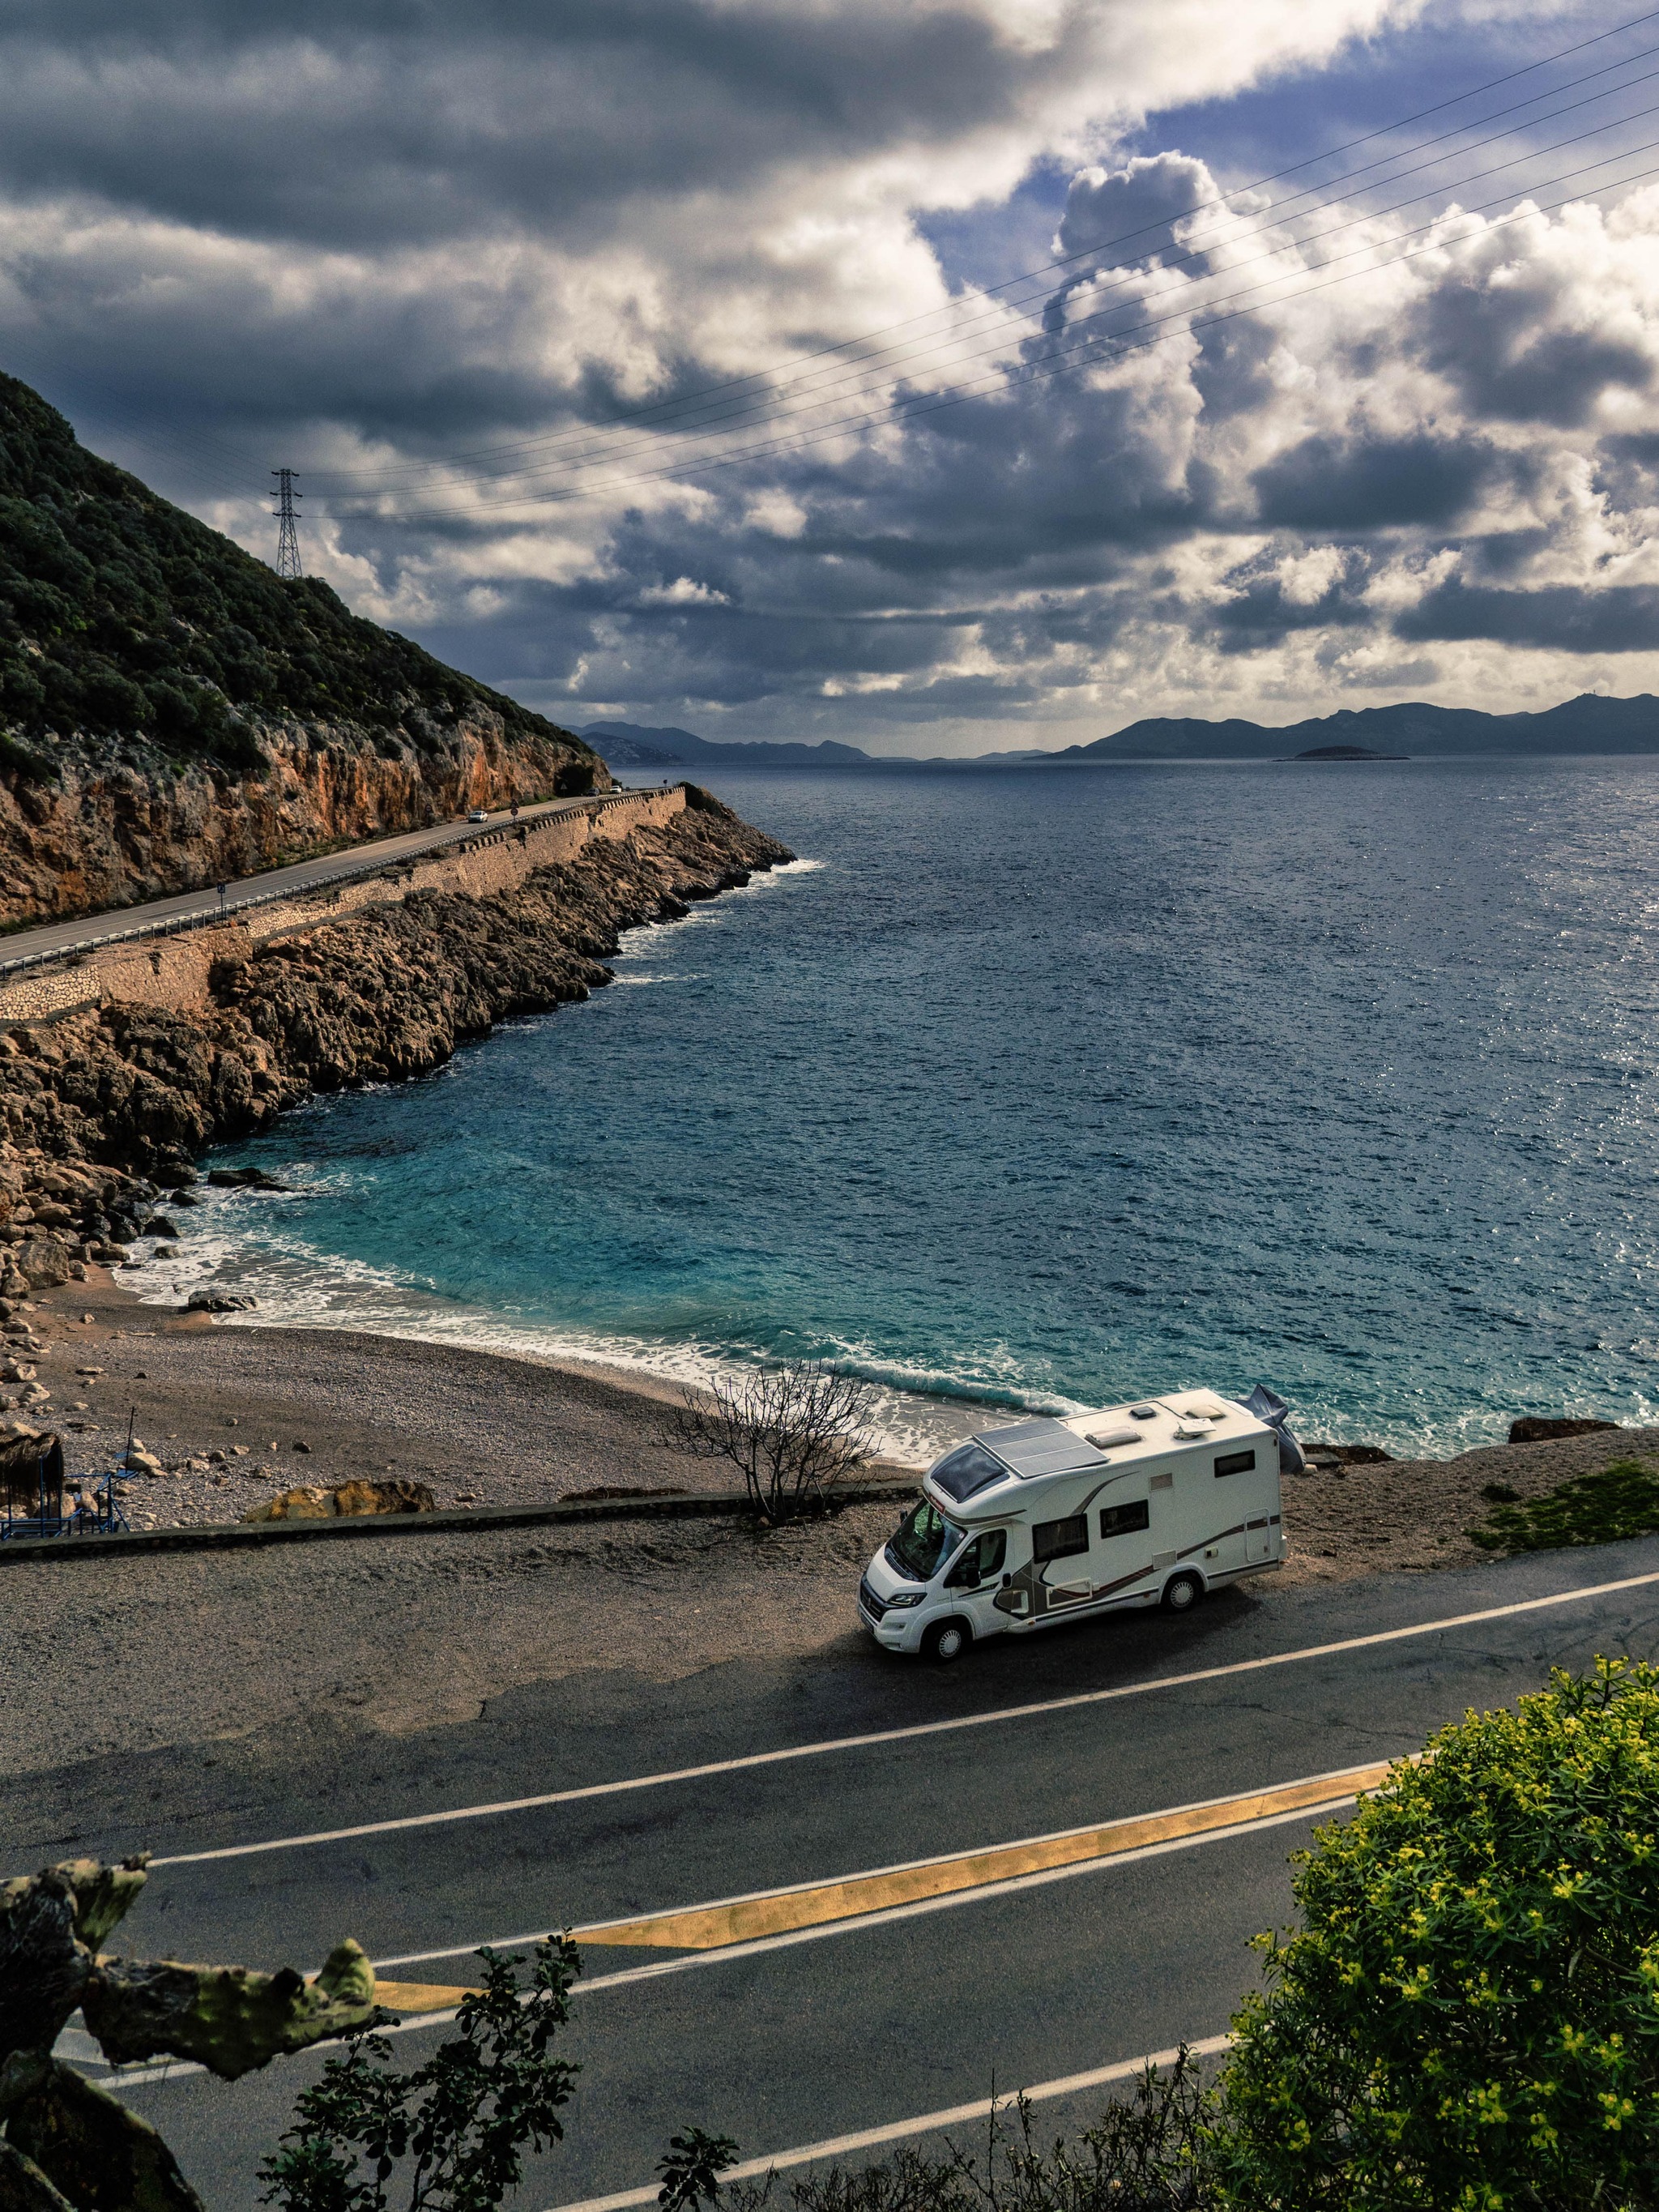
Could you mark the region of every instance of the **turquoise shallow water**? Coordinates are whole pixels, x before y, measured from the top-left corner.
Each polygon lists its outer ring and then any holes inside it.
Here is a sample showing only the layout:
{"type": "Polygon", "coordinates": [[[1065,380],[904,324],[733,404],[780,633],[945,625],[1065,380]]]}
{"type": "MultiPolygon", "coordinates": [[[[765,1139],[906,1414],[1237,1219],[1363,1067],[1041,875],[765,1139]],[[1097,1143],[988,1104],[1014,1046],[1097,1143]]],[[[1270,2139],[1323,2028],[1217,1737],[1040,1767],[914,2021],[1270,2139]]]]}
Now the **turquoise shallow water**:
{"type": "Polygon", "coordinates": [[[892,1432],[923,1444],[974,1419],[977,1403],[1096,1402],[1201,1382],[1231,1390],[1266,1378],[1297,1403],[1304,1431],[1442,1449],[1499,1435],[1524,1410],[1647,1415],[1657,1401],[1655,864],[1659,856],[1659,760],[727,775],[720,792],[809,862],[627,943],[614,988],[582,1006],[502,1030],[428,1081],[320,1101],[234,1154],[296,1183],[293,1198],[215,1197],[179,1263],[138,1271],[155,1295],[212,1274],[255,1289],[262,1319],[322,1320],[634,1359],[676,1373],[760,1352],[829,1354],[884,1380],[892,1432]]]}

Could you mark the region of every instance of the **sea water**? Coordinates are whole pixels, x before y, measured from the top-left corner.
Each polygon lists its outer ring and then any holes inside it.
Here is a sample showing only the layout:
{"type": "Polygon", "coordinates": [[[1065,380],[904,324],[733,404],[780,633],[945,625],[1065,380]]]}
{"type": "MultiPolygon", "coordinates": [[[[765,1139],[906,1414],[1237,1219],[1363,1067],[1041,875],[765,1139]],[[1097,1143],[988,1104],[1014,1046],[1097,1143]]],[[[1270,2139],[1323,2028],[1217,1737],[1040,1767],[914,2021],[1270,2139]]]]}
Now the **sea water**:
{"type": "Polygon", "coordinates": [[[1200,1383],[1234,1392],[1265,1379],[1294,1402],[1303,1432],[1442,1452],[1499,1437],[1528,1410],[1650,1419],[1659,1388],[1656,1280],[1658,761],[1523,761],[722,773],[719,794],[800,854],[799,864],[625,941],[611,989],[471,1045],[427,1080],[319,1099],[222,1159],[272,1170],[293,1194],[208,1194],[174,1261],[146,1261],[128,1278],[157,1297],[213,1284],[258,1297],[257,1320],[364,1328],[633,1364],[684,1376],[761,1357],[823,1357],[877,1380],[889,1437],[919,1453],[1006,1408],[1097,1404],[1200,1383]]]}

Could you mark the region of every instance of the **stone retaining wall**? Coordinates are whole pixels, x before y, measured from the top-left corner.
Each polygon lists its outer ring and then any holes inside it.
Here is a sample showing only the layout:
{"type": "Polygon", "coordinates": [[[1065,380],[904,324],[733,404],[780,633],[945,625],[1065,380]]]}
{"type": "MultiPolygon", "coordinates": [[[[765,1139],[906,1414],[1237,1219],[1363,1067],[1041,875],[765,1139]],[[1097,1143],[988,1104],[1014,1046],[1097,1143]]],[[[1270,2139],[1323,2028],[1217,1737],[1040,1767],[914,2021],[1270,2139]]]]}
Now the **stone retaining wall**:
{"type": "Polygon", "coordinates": [[[270,903],[174,935],[106,946],[52,963],[0,987],[0,1024],[50,1021],[76,1009],[114,1002],[149,1005],[180,1013],[205,1012],[210,1006],[209,977],[217,963],[244,960],[252,950],[281,938],[331,925],[368,908],[400,902],[416,892],[442,891],[479,898],[514,890],[537,870],[574,860],[592,839],[623,840],[640,826],[663,826],[686,809],[684,790],[679,787],[606,796],[580,809],[515,827],[497,828],[461,845],[395,862],[352,880],[270,903]]]}

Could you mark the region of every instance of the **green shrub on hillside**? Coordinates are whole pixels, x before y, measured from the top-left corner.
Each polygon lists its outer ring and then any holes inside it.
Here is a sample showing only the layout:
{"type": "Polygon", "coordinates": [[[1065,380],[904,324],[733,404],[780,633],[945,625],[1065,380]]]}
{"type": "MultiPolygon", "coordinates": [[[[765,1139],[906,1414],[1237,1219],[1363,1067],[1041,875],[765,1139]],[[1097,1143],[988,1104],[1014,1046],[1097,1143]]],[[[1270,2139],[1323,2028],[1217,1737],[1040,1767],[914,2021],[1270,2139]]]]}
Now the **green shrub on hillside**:
{"type": "Polygon", "coordinates": [[[1223,2203],[1310,2212],[1396,2212],[1407,2206],[1488,2212],[1508,2207],[1632,2208],[1659,2204],[1659,1671],[1645,1665],[1601,1661],[1589,1679],[1555,1673],[1548,1691],[1443,1730],[1346,1823],[1322,1827],[1296,1880],[1300,1933],[1263,1940],[1268,1987],[1235,2018],[1237,2042],[1223,2079],[1212,2185],[1223,2203]]]}
{"type": "Polygon", "coordinates": [[[1540,1498],[1522,1503],[1498,1504],[1483,1527],[1468,1531],[1473,1541],[1482,1548],[1510,1553],[1598,1544],[1659,1532],[1659,1479],[1651,1468],[1628,1459],[1612,1463],[1607,1468],[1571,1480],[1540,1498]]]}
{"type": "MultiPolygon", "coordinates": [[[[427,750],[460,715],[486,707],[500,716],[509,738],[538,736],[568,749],[577,770],[592,757],[580,739],[439,661],[410,641],[352,615],[328,586],[314,577],[288,582],[238,546],[80,446],[68,422],[26,385],[0,374],[0,732],[28,740],[50,732],[144,740],[173,758],[209,758],[245,774],[260,763],[251,725],[283,718],[392,732],[427,750]]],[[[46,756],[27,744],[0,756],[0,770],[38,781],[46,756]]]]}

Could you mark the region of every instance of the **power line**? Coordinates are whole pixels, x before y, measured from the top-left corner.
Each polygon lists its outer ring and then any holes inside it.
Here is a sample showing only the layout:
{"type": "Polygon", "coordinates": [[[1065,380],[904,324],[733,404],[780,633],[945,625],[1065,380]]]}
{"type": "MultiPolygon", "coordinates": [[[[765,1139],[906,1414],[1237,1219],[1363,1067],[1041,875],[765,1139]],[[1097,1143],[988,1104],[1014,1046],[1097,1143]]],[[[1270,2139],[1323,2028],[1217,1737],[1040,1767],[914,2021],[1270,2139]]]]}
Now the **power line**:
{"type": "MultiPolygon", "coordinates": [[[[1010,389],[1011,375],[1000,368],[994,374],[981,372],[977,386],[921,398],[899,410],[851,415],[809,435],[762,441],[728,453],[698,461],[689,460],[591,483],[520,493],[496,501],[483,500],[383,518],[401,524],[446,520],[465,520],[473,514],[506,508],[556,504],[651,482],[672,482],[757,460],[784,457],[854,434],[859,429],[892,422],[902,422],[980,398],[994,397],[1010,389]]],[[[1303,285],[1275,300],[1257,301],[1200,321],[1193,319],[1202,310],[1192,302],[1110,336],[1097,332],[1054,349],[1039,362],[1024,364],[1011,372],[1020,386],[1048,380],[1071,366],[1078,356],[1091,353],[1096,362],[1109,365],[1151,344],[1170,343],[1190,331],[1206,329],[1268,307],[1285,304],[1307,294],[1407,261],[1437,247],[1432,240],[1428,245],[1401,252],[1322,283],[1303,285]],[[1168,323],[1177,328],[1127,346],[1121,341],[1137,331],[1156,330],[1168,323]]],[[[1291,283],[1297,276],[1313,274],[1370,252],[1369,243],[1314,265],[1312,270],[1290,271],[1257,280],[1239,292],[1203,304],[1210,308],[1221,307],[1277,283],[1291,283]]],[[[1650,141],[1543,180],[1540,190],[1567,182],[1653,150],[1659,141],[1650,141]]],[[[1080,319],[1067,328],[1075,332],[1121,311],[1115,306],[1080,319]]],[[[1487,224],[1487,234],[1502,231],[1528,216],[1524,210],[1506,219],[1487,224]]],[[[1507,192],[1462,212],[1478,216],[1510,200],[1507,192]]],[[[1613,181],[1612,190],[1642,181],[1655,172],[1650,170],[1613,181]]],[[[1439,216],[1401,234],[1404,239],[1436,228],[1439,216]]],[[[1535,212],[1550,213],[1575,196],[1568,191],[1560,200],[1537,206],[1535,212]]],[[[1352,224],[1334,226],[1321,236],[1329,237],[1352,224]]],[[[1570,137],[1551,150],[1577,142],[1570,137]]],[[[1274,258],[1273,252],[1257,259],[1274,258]]]]}
{"type": "MultiPolygon", "coordinates": [[[[1528,64],[1338,144],[1299,161],[1229,190],[1218,197],[1221,204],[1340,156],[1456,106],[1480,97],[1659,18],[1659,9],[1633,17],[1528,64]]],[[[464,452],[447,461],[404,464],[381,469],[313,471],[313,483],[346,485],[362,478],[374,479],[363,488],[371,490],[393,476],[440,473],[452,466],[453,461],[478,460],[539,450],[574,439],[595,435],[593,425],[582,424],[531,439],[464,452]]],[[[1169,215],[1113,238],[1100,240],[981,289],[980,297],[988,300],[1033,282],[1051,285],[1056,272],[1137,240],[1174,222],[1217,205],[1215,201],[1194,201],[1187,208],[1172,210],[1169,215]]],[[[776,373],[769,368],[728,380],[691,393],[678,394],[625,411],[612,420],[619,424],[635,421],[645,428],[668,428],[668,424],[651,425],[647,419],[669,410],[690,408],[723,394],[733,394],[776,373]]],[[[911,329],[919,324],[934,321],[954,312],[954,301],[807,354],[798,363],[791,382],[799,381],[799,371],[811,362],[847,354],[893,331],[911,329]]],[[[1638,53],[1573,82],[1584,82],[1644,57],[1638,53]]],[[[1553,95],[1547,91],[1516,103],[1498,114],[1512,113],[1553,95]]],[[[1486,116],[1442,134],[1446,139],[1497,118],[1486,116]]],[[[762,404],[769,394],[765,392],[753,396],[747,405],[762,404]]],[[[1310,190],[1292,196],[1292,200],[1310,197],[1310,190]]],[[[1571,85],[1556,88],[1557,92],[1574,88],[1571,85]]],[[[1338,179],[1338,185],[1352,179],[1338,179]]]]}
{"type": "MultiPolygon", "coordinates": [[[[1238,307],[1228,307],[1228,301],[1213,301],[1229,310],[1224,314],[1211,314],[1201,321],[1193,321],[1190,304],[1170,316],[1159,316],[1139,327],[1157,327],[1157,323],[1180,323],[1176,329],[1150,338],[1139,338],[1128,346],[1120,337],[1091,337],[1017,373],[1020,386],[1047,382],[1073,365],[1073,357],[1092,351],[1096,361],[1109,368],[1134,354],[1170,343],[1196,331],[1211,330],[1267,307],[1278,307],[1317,292],[1326,292],[1339,283],[1351,283],[1354,279],[1414,260],[1430,252],[1444,252],[1444,243],[1435,239],[1348,272],[1304,285],[1273,301],[1255,301],[1238,307]]],[[[858,426],[857,419],[795,441],[749,447],[740,452],[700,462],[682,462],[666,469],[647,469],[592,487],[577,487],[539,493],[524,493],[507,500],[478,500],[469,507],[451,507],[412,515],[386,515],[380,519],[404,526],[418,522],[464,522],[477,513],[509,507],[549,507],[601,491],[613,491],[642,483],[675,483],[683,476],[707,476],[718,469],[731,469],[750,460],[766,460],[811,451],[811,447],[828,444],[850,434],[858,426]]],[[[992,398],[1009,390],[1009,378],[1000,374],[981,387],[918,401],[895,419],[906,423],[915,416],[924,416],[961,405],[974,398],[992,398]]],[[[1564,192],[1561,199],[1544,201],[1486,224],[1482,237],[1509,230],[1521,222],[1531,222],[1532,215],[1551,215],[1573,198],[1573,192],[1564,192]]],[[[1609,168],[1616,161],[1626,161],[1659,148],[1659,139],[1649,139],[1639,146],[1629,146],[1626,150],[1546,180],[1547,184],[1563,184],[1574,177],[1585,177],[1599,168],[1609,168]]],[[[1646,168],[1614,182],[1613,189],[1639,184],[1659,173],[1659,168],[1646,168]]],[[[1317,268],[1333,268],[1340,261],[1348,261],[1370,250],[1361,246],[1347,254],[1336,254],[1317,268]]],[[[1276,281],[1282,284],[1293,271],[1278,280],[1267,276],[1245,289],[1245,292],[1258,292],[1276,281]]],[[[1437,218],[1405,233],[1405,237],[1414,237],[1423,230],[1432,230],[1441,220],[1437,218]]],[[[1510,197],[1505,193],[1483,204],[1493,209],[1510,197]]],[[[1467,208],[1467,215],[1482,215],[1485,208],[1467,208]]]]}
{"type": "MultiPolygon", "coordinates": [[[[1577,143],[1646,118],[1658,110],[1650,106],[1583,131],[1571,133],[1545,146],[1533,146],[1477,172],[1451,178],[1447,184],[1437,184],[1428,190],[1411,194],[1381,209],[1371,208],[1319,230],[1271,246],[1242,263],[1236,263],[1225,274],[1235,274],[1240,269],[1293,252],[1304,252],[1307,247],[1369,222],[1382,221],[1448,189],[1460,189],[1577,143]]],[[[757,416],[752,402],[738,402],[728,422],[698,431],[667,425],[673,434],[696,436],[708,440],[727,436],[752,424],[764,422],[774,428],[796,416],[809,416],[838,404],[872,410],[878,398],[884,398],[889,405],[906,376],[930,357],[926,354],[912,354],[908,361],[902,360],[883,372],[888,381],[848,395],[845,400],[839,399],[833,384],[826,391],[793,407],[764,409],[757,416]]],[[[653,449],[655,436],[663,433],[637,434],[627,444],[608,449],[604,447],[566,462],[557,462],[510,472],[523,480],[559,472],[568,474],[629,459],[639,448],[653,449]]],[[[1196,262],[1205,262],[1222,241],[1212,237],[1163,257],[1158,265],[1161,271],[1175,270],[1196,262]]],[[[1650,81],[1659,74],[1656,70],[1622,85],[1589,96],[1586,100],[1569,103],[1537,120],[1543,124],[1618,92],[1626,92],[1650,81]]],[[[961,356],[961,365],[994,355],[1000,355],[1008,349],[1010,334],[1004,329],[993,343],[961,356]]],[[[1340,196],[1326,199],[1304,210],[1293,220],[1307,223],[1329,208],[1344,204],[1340,196]]],[[[1113,292],[1121,292],[1139,271],[1133,270],[1113,284],[1097,289],[1090,296],[1097,302],[1113,292]]],[[[1460,160],[1504,138],[1508,134],[1500,131],[1462,149],[1460,160]]],[[[1426,161],[1401,172],[1388,182],[1398,184],[1423,171],[1441,166],[1433,161],[1426,161]]],[[[687,471],[703,466],[708,456],[699,461],[688,457],[684,461],[663,465],[663,475],[672,470],[687,471]]],[[[1109,307],[1097,306],[1091,316],[1079,319],[1067,327],[1074,330],[1115,311],[1109,307]]],[[[463,490],[469,479],[451,477],[435,489],[441,491],[463,490]]],[[[1421,144],[1387,158],[1391,161],[1423,150],[1421,144]]],[[[886,418],[886,407],[878,413],[871,410],[866,418],[872,422],[886,418]]],[[[513,504],[532,495],[523,493],[514,495],[507,503],[513,504]]],[[[843,416],[842,422],[856,426],[859,417],[843,416]]],[[[370,486],[360,496],[374,497],[376,488],[370,486]]],[[[1263,210],[1263,219],[1278,214],[1279,210],[1263,210]]],[[[1455,137],[1471,126],[1461,126],[1459,131],[1446,135],[1455,137]]],[[[446,511],[459,514],[468,510],[459,506],[446,511]]],[[[495,481],[499,478],[471,479],[472,483],[495,481]]],[[[392,488],[387,486],[387,495],[393,495],[392,488]]],[[[1106,267],[1120,267],[1121,264],[1109,264],[1106,267]]],[[[1192,302],[1182,313],[1190,312],[1192,302]]],[[[1204,271],[1200,282],[1211,273],[1204,271]]],[[[934,354],[944,349],[936,346],[934,354]]]]}
{"type": "Polygon", "coordinates": [[[296,471],[284,466],[270,471],[278,481],[276,515],[279,520],[278,543],[276,566],[277,576],[285,580],[298,580],[303,574],[300,555],[295,502],[304,495],[293,490],[296,471]]]}

